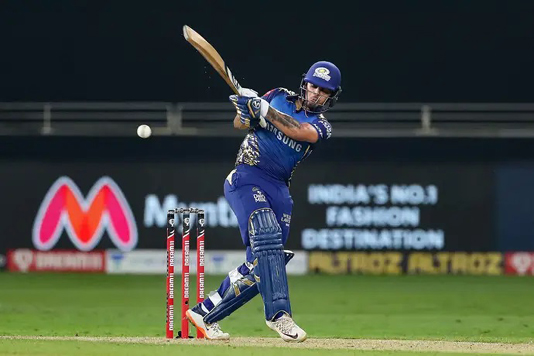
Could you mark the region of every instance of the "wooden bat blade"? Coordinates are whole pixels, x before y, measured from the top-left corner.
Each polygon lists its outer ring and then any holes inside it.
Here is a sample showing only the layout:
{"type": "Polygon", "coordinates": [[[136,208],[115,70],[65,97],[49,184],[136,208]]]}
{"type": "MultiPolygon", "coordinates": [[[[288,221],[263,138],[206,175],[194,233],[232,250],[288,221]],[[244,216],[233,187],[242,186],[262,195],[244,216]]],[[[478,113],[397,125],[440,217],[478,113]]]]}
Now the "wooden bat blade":
{"type": "Polygon", "coordinates": [[[183,34],[185,38],[212,66],[233,90],[237,94],[239,94],[239,90],[241,86],[235,78],[229,68],[226,66],[224,61],[220,55],[211,44],[198,33],[188,26],[184,24],[183,29],[183,34]]]}

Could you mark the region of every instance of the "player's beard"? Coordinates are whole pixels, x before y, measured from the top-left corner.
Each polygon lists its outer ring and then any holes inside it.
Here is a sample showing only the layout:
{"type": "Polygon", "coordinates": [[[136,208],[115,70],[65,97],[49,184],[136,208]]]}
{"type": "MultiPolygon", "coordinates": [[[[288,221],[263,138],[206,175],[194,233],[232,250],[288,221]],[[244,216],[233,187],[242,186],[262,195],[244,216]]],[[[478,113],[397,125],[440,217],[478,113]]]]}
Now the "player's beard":
{"type": "MultiPolygon", "coordinates": [[[[321,99],[321,95],[319,95],[313,100],[305,99],[303,102],[303,107],[308,110],[313,111],[319,107],[323,106],[321,105],[319,105],[319,100],[321,99]]],[[[308,95],[310,94],[308,93],[307,93],[308,95]]]]}

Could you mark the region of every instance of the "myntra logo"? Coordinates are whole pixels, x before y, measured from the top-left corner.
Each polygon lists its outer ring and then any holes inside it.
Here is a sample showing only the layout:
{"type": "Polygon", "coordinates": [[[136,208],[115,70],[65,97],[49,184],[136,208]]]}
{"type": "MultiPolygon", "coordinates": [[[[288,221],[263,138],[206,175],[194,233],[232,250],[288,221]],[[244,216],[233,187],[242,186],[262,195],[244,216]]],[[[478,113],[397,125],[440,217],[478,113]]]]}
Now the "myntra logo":
{"type": "Polygon", "coordinates": [[[120,249],[124,251],[132,250],[136,245],[138,240],[138,233],[133,214],[119,186],[110,177],[102,177],[93,186],[85,199],[77,186],[69,177],[63,176],[54,183],[47,193],[39,209],[33,228],[33,242],[35,247],[40,250],[49,250],[56,244],[64,228],[73,243],[79,250],[86,251],[92,250],[100,241],[103,233],[106,230],[113,243],[120,249]]]}

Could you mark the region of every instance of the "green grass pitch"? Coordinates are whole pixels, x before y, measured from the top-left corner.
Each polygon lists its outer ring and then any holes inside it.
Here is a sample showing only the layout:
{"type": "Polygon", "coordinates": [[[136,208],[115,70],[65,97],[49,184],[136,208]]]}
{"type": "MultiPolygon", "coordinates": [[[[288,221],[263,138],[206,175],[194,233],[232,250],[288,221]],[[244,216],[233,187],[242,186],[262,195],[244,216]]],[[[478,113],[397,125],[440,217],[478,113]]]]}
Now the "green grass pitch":
{"type": "MultiPolygon", "coordinates": [[[[310,340],[326,339],[439,340],[502,343],[531,343],[534,339],[534,281],[527,277],[481,276],[342,276],[311,275],[289,277],[291,299],[295,321],[309,333],[310,340]]],[[[65,274],[18,274],[0,273],[0,338],[0,354],[84,355],[89,354],[131,355],[142,354],[201,354],[234,355],[236,346],[213,343],[190,345],[164,342],[165,312],[165,276],[65,274]],[[20,336],[71,337],[140,337],[161,338],[161,343],[144,343],[98,342],[70,340],[36,340],[20,336]],[[20,337],[13,340],[7,336],[20,337]]],[[[261,299],[258,297],[220,323],[222,328],[234,337],[278,337],[264,323],[261,299]]],[[[286,348],[281,340],[277,347],[242,346],[244,354],[281,355],[324,355],[326,350],[286,348]]],[[[334,349],[327,354],[403,354],[407,351],[373,351],[334,349]]],[[[207,291],[216,288],[223,276],[208,276],[206,280],[207,291]]],[[[179,310],[180,302],[177,297],[175,329],[179,328],[179,310]]]]}

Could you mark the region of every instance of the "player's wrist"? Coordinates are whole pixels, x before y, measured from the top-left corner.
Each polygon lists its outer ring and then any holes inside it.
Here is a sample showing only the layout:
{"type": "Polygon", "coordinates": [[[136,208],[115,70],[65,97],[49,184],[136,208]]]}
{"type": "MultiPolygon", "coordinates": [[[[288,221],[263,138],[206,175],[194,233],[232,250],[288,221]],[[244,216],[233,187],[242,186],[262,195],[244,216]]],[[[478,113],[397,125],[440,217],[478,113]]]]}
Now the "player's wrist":
{"type": "Polygon", "coordinates": [[[260,97],[261,102],[260,115],[263,119],[264,118],[267,116],[268,110],[270,106],[268,102],[265,99],[261,98],[260,97]]]}

